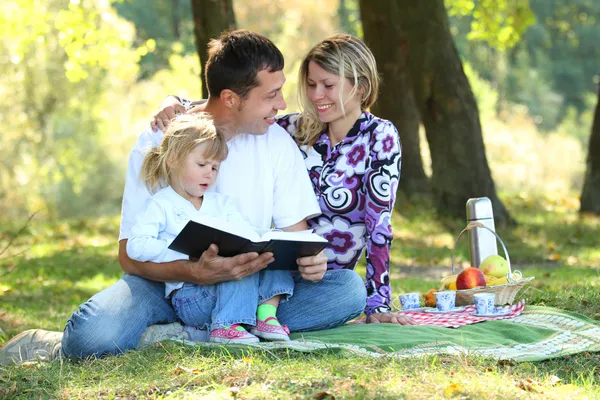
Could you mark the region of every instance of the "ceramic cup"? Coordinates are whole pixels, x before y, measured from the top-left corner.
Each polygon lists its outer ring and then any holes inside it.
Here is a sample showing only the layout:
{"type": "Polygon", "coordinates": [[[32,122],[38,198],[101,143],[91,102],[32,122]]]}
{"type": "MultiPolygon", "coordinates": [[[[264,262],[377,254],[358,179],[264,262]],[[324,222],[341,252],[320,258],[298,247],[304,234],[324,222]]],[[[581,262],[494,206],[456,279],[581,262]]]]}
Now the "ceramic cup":
{"type": "Polygon", "coordinates": [[[493,313],[495,310],[494,304],[495,304],[495,293],[480,293],[474,295],[474,301],[476,309],[476,313],[484,315],[493,313]]]}
{"type": "Polygon", "coordinates": [[[436,301],[436,306],[439,311],[449,311],[455,308],[456,295],[456,291],[440,291],[434,293],[436,301]]]}
{"type": "Polygon", "coordinates": [[[411,292],[413,293],[409,293],[403,294],[399,296],[399,300],[403,310],[407,310],[420,308],[420,293],[416,292],[411,292]]]}

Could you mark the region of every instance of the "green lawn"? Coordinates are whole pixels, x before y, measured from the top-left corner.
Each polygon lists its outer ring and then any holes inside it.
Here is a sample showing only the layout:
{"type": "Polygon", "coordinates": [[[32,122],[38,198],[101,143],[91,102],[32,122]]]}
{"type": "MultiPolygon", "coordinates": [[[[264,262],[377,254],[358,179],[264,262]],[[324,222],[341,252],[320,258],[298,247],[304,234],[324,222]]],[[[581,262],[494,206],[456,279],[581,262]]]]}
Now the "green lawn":
{"type": "MultiPolygon", "coordinates": [[[[588,353],[536,363],[499,362],[473,357],[432,357],[398,360],[387,357],[376,359],[334,353],[306,354],[289,351],[258,352],[194,349],[173,344],[158,344],[146,350],[101,360],[0,367],[0,398],[316,398],[415,398],[438,399],[450,397],[479,399],[506,398],[600,398],[600,353],[588,353]]],[[[118,217],[47,225],[33,221],[0,258],[0,344],[22,330],[36,327],[61,331],[72,311],[90,296],[118,279],[120,275],[117,255],[118,217]]],[[[523,296],[529,304],[546,305],[575,311],[600,321],[600,248],[598,244],[600,218],[578,218],[575,199],[533,199],[513,197],[504,199],[519,225],[498,230],[509,250],[511,261],[527,276],[537,276],[523,296]]],[[[450,272],[450,258],[454,239],[464,225],[462,221],[440,220],[424,207],[403,206],[394,221],[396,239],[394,243],[392,272],[394,293],[436,288],[442,275],[450,272]]],[[[0,235],[0,252],[19,227],[5,227],[0,235]]],[[[466,238],[457,250],[458,262],[464,264],[469,258],[466,238]]]]}

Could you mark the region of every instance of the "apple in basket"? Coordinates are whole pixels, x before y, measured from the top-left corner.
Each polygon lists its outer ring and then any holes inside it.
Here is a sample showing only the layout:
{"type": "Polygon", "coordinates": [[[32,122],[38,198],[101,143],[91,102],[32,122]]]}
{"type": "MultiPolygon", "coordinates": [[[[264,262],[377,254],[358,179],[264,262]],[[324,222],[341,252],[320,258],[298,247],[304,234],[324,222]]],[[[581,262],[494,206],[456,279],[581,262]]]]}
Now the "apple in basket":
{"type": "Polygon", "coordinates": [[[490,255],[483,260],[479,268],[484,274],[498,278],[506,277],[509,270],[508,264],[506,260],[502,257],[498,255],[490,255]]]}
{"type": "Polygon", "coordinates": [[[469,267],[461,271],[458,275],[456,281],[456,286],[458,290],[470,289],[477,287],[486,287],[486,280],[484,274],[477,268],[473,267],[469,267]]]}

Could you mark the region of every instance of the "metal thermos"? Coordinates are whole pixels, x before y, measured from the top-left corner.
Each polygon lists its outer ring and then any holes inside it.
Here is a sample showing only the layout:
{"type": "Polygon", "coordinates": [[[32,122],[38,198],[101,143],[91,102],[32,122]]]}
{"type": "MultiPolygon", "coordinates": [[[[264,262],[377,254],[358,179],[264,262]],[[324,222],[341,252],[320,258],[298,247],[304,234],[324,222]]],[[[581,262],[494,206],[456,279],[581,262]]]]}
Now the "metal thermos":
{"type": "MultiPolygon", "coordinates": [[[[475,228],[469,230],[471,265],[474,267],[479,267],[482,261],[490,255],[498,255],[496,238],[493,233],[483,228],[475,228]]],[[[492,204],[489,198],[485,197],[479,198],[471,198],[466,202],[467,223],[478,222],[495,232],[495,227],[493,215],[492,204]]]]}

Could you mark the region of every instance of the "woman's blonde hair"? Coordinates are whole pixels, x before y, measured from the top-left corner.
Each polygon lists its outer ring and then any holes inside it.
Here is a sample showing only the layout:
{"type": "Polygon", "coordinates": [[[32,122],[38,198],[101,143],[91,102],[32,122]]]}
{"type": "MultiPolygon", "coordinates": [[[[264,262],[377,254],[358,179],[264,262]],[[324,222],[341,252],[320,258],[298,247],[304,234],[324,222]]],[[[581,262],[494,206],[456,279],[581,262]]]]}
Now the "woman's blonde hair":
{"type": "Polygon", "coordinates": [[[310,61],[314,62],[326,71],[340,76],[340,103],[344,112],[344,102],[341,96],[347,78],[353,85],[349,98],[360,93],[361,110],[365,111],[376,101],[379,90],[379,77],[375,58],[370,50],[360,39],[348,34],[337,34],[326,39],[314,46],[303,60],[299,73],[298,98],[302,113],[296,132],[296,139],[301,144],[312,146],[327,126],[319,120],[317,111],[308,96],[308,68],[310,61]]]}
{"type": "Polygon", "coordinates": [[[206,113],[195,113],[191,114],[181,114],[171,121],[160,145],[151,149],[144,159],[140,176],[150,193],[155,193],[160,189],[171,184],[171,172],[173,168],[168,166],[179,166],[197,145],[205,145],[204,156],[210,160],[222,161],[227,157],[228,151],[226,140],[214,124],[211,116],[206,113]]]}

